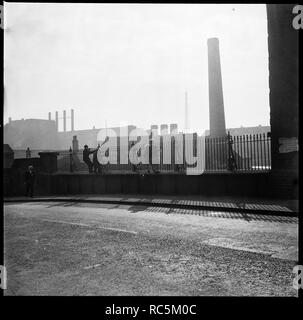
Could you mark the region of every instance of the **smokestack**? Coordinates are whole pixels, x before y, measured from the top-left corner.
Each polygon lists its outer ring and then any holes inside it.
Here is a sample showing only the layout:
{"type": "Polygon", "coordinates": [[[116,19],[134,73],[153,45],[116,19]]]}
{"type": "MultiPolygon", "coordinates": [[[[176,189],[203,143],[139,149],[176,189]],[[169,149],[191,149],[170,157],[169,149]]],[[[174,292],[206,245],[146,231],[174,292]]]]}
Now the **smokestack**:
{"type": "Polygon", "coordinates": [[[48,120],[51,120],[51,112],[49,112],[48,115],[48,120]]]}
{"type": "Polygon", "coordinates": [[[63,113],[63,131],[66,132],[66,110],[64,110],[63,113]]]}
{"type": "Polygon", "coordinates": [[[161,124],[160,129],[160,134],[163,135],[167,135],[168,133],[168,125],[166,124],[161,124]]]}
{"type": "Polygon", "coordinates": [[[154,135],[158,135],[158,125],[151,125],[151,130],[154,135]]]}
{"type": "Polygon", "coordinates": [[[71,109],[71,131],[74,131],[74,111],[75,110],[71,109]]]}
{"type": "Polygon", "coordinates": [[[178,132],[178,125],[176,124],[170,124],[170,134],[177,134],[178,132]]]}
{"type": "Polygon", "coordinates": [[[55,114],[55,120],[56,126],[56,130],[59,131],[58,115],[58,111],[56,111],[55,114]]]}
{"type": "Polygon", "coordinates": [[[209,90],[209,110],[210,136],[216,137],[225,136],[226,134],[225,119],[223,97],[222,81],[220,59],[219,46],[219,42],[218,38],[211,38],[207,40],[208,50],[208,68],[209,90]]]}

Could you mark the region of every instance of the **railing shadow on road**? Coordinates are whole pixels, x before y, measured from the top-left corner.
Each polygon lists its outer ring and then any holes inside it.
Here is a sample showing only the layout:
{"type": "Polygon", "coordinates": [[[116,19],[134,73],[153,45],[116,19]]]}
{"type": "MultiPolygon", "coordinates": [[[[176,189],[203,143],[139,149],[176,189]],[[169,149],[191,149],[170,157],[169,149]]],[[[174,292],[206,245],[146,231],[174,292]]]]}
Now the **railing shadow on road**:
{"type": "MultiPolygon", "coordinates": [[[[182,209],[176,208],[162,207],[158,207],[139,205],[133,205],[129,207],[128,206],[127,210],[132,213],[142,212],[151,213],[179,214],[186,215],[190,214],[191,215],[196,215],[204,217],[213,217],[220,218],[237,219],[244,220],[248,222],[255,221],[277,222],[282,223],[297,223],[299,218],[295,217],[279,216],[272,215],[244,213],[234,212],[221,212],[206,210],[182,209]]],[[[115,209],[114,207],[110,209],[115,209]]],[[[116,207],[120,207],[119,205],[116,207]]]]}
{"type": "Polygon", "coordinates": [[[46,206],[46,208],[50,208],[59,206],[68,207],[80,207],[81,205],[81,203],[68,201],[66,202],[54,203],[46,206]]]}
{"type": "MultiPolygon", "coordinates": [[[[131,213],[135,213],[142,212],[150,214],[157,213],[162,213],[168,215],[195,215],[203,217],[234,219],[243,220],[247,222],[261,221],[265,222],[286,223],[298,223],[298,217],[290,216],[284,216],[271,214],[253,213],[230,212],[218,211],[195,209],[173,208],[168,206],[158,207],[160,206],[155,206],[124,204],[114,204],[98,203],[97,206],[98,208],[102,208],[110,210],[121,209],[125,209],[131,213]]],[[[60,207],[71,207],[96,206],[96,204],[85,203],[69,201],[64,202],[45,203],[45,208],[60,207]]],[[[36,203],[32,202],[31,205],[41,205],[41,203],[36,203]]]]}

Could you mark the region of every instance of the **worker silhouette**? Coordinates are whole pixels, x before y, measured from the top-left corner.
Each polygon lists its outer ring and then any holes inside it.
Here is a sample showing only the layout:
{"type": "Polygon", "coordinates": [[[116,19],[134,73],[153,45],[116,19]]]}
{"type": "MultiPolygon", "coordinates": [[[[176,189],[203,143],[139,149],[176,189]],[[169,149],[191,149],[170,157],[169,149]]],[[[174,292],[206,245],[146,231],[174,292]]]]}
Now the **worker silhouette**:
{"type": "Polygon", "coordinates": [[[84,146],[83,155],[83,161],[87,164],[89,172],[90,173],[94,172],[93,171],[93,163],[90,158],[89,155],[92,154],[99,149],[99,145],[97,149],[91,150],[89,149],[87,145],[84,146]]]}
{"type": "Polygon", "coordinates": [[[100,144],[98,144],[98,148],[94,151],[93,156],[93,167],[94,173],[101,174],[101,165],[98,160],[98,149],[100,148],[100,144]]]}
{"type": "Polygon", "coordinates": [[[28,168],[28,171],[25,172],[25,181],[26,189],[25,196],[28,196],[33,197],[34,187],[35,178],[35,174],[34,169],[32,165],[31,164],[28,168]]]}
{"type": "Polygon", "coordinates": [[[28,147],[26,151],[26,158],[31,158],[31,151],[29,147],[28,147]]]}

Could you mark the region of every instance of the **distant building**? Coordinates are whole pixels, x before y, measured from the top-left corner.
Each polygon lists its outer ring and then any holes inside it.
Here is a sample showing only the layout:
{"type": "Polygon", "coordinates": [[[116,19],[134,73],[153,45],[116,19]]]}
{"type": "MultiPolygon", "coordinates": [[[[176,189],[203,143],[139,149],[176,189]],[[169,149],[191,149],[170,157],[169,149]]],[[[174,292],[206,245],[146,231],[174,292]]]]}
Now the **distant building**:
{"type": "MultiPolygon", "coordinates": [[[[83,145],[87,145],[92,148],[97,147],[97,139],[99,131],[102,129],[104,130],[106,128],[94,128],[96,129],[79,130],[60,132],[57,133],[58,139],[58,145],[57,149],[60,150],[68,149],[71,145],[72,139],[73,141],[73,136],[77,136],[78,143],[80,151],[85,146],[83,145]]],[[[108,130],[112,130],[116,132],[117,136],[120,136],[120,129],[122,129],[118,127],[115,127],[111,128],[107,128],[108,130]]],[[[127,131],[128,133],[132,130],[136,128],[135,126],[131,125],[129,125],[127,131]]]]}
{"type": "Polygon", "coordinates": [[[4,126],[4,143],[10,145],[12,149],[27,149],[28,147],[33,150],[42,149],[48,149],[58,144],[57,137],[56,123],[52,120],[36,119],[25,119],[20,120],[12,120],[4,126]]]}
{"type": "MultiPolygon", "coordinates": [[[[97,147],[97,141],[99,130],[108,130],[108,134],[112,131],[116,132],[117,137],[125,135],[129,136],[130,132],[135,129],[140,129],[133,125],[129,125],[124,127],[101,128],[97,128],[82,130],[74,130],[74,112],[72,108],[71,113],[71,130],[67,131],[66,128],[66,112],[63,113],[63,131],[59,131],[59,119],[58,112],[55,113],[55,120],[51,120],[51,113],[48,114],[48,120],[40,119],[31,119],[13,120],[9,117],[9,122],[4,127],[4,143],[9,144],[15,152],[15,158],[25,157],[25,151],[28,147],[32,152],[32,156],[37,156],[37,152],[43,150],[69,150],[73,142],[74,136],[77,137],[78,150],[82,150],[85,144],[92,148],[97,147]]],[[[146,130],[149,135],[152,128],[155,129],[159,135],[177,133],[178,131],[178,125],[174,123],[169,126],[166,124],[161,124],[161,129],[158,133],[158,125],[152,125],[151,128],[146,130]]]]}
{"type": "MultiPolygon", "coordinates": [[[[58,122],[55,120],[50,120],[50,116],[48,120],[40,119],[11,120],[4,127],[4,143],[10,145],[13,150],[25,150],[29,147],[32,151],[39,150],[66,150],[70,148],[74,136],[76,135],[79,145],[79,149],[83,149],[85,143],[91,147],[97,147],[97,137],[100,130],[105,128],[97,128],[85,130],[58,131],[58,122]]],[[[114,130],[119,137],[121,128],[117,127],[112,128],[107,128],[109,130],[114,130]]],[[[130,124],[126,130],[128,133],[137,127],[130,124]]]]}

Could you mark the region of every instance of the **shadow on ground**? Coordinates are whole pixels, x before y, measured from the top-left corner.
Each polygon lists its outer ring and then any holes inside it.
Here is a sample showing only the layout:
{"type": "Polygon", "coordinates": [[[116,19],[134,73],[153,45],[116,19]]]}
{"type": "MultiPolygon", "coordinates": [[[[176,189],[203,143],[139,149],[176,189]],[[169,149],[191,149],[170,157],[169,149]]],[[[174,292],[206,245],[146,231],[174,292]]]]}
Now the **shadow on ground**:
{"type": "MultiPolygon", "coordinates": [[[[231,219],[239,219],[244,220],[248,222],[255,221],[263,221],[279,223],[298,223],[298,217],[293,217],[269,215],[257,213],[256,214],[248,213],[231,212],[217,211],[203,210],[197,209],[190,209],[172,208],[168,206],[159,207],[140,205],[107,204],[100,203],[96,204],[67,201],[68,202],[63,202],[45,203],[45,208],[60,207],[92,207],[105,208],[110,210],[119,209],[123,209],[127,210],[132,213],[144,212],[152,214],[153,213],[175,214],[188,215],[196,215],[204,217],[211,217],[231,219]]],[[[43,202],[32,202],[31,205],[41,205],[43,202]]],[[[4,205],[8,206],[16,203],[7,203],[4,205]]]]}

